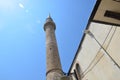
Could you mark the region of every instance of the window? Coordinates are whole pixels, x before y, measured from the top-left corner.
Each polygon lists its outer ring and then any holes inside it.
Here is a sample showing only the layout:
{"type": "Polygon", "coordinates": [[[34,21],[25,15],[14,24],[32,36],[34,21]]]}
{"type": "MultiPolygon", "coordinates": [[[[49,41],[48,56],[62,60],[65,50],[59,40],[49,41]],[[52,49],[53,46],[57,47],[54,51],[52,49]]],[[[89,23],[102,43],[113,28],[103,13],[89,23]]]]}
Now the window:
{"type": "Polygon", "coordinates": [[[74,76],[76,80],[79,80],[75,69],[74,71],[74,76]]]}
{"type": "Polygon", "coordinates": [[[112,1],[120,2],[120,0],[114,0],[112,1]]]}
{"type": "Polygon", "coordinates": [[[77,80],[81,80],[81,69],[78,63],[77,63],[75,67],[75,70],[74,70],[77,80]]]}
{"type": "Polygon", "coordinates": [[[79,74],[81,73],[80,67],[78,63],[76,65],[76,69],[79,74]]]}

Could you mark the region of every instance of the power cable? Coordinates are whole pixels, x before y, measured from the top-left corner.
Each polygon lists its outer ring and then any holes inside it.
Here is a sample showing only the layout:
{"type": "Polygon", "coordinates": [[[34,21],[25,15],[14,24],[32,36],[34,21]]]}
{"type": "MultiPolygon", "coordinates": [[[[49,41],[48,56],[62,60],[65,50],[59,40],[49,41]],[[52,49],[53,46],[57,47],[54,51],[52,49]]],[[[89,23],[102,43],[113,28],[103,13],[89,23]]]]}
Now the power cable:
{"type": "MultiPolygon", "coordinates": [[[[120,69],[120,67],[115,61],[109,54],[102,46],[91,32],[89,32],[90,34],[96,41],[99,45],[101,47],[99,50],[97,54],[98,54],[101,49],[103,49],[108,56],[109,56],[110,59],[116,64],[116,65],[120,69]]],[[[82,73],[85,76],[89,71],[91,71],[94,67],[96,65],[104,55],[104,54],[100,57],[100,59],[93,65],[92,68],[87,71],[87,69],[90,67],[94,61],[97,55],[95,57],[92,61],[89,66],[86,68],[86,70],[82,73]],[[86,71],[87,71],[87,72],[86,71]],[[86,73],[85,72],[86,72],[86,73]]],[[[115,27],[115,29],[108,43],[108,44],[106,48],[107,49],[116,31],[117,27],[115,27]]],[[[110,34],[111,30],[109,32],[105,40],[105,42],[109,34],[110,34]]],[[[103,43],[104,44],[104,43],[103,43]]]]}
{"type": "MultiPolygon", "coordinates": [[[[87,70],[92,64],[96,58],[101,49],[101,46],[94,58],[89,65],[82,74],[84,74],[87,70]]],[[[111,27],[104,41],[102,45],[104,45],[104,44],[108,37],[113,27],[111,27]]]]}

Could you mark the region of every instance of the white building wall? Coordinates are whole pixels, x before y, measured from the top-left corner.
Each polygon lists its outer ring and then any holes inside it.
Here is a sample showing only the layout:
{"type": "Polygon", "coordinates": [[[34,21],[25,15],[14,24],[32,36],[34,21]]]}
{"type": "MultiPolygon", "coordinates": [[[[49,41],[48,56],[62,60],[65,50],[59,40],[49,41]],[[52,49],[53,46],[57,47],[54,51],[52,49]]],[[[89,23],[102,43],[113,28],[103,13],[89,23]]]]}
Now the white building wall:
{"type": "MultiPolygon", "coordinates": [[[[111,59],[108,55],[109,54],[115,61],[120,67],[120,27],[116,26],[108,25],[97,23],[91,22],[89,29],[90,31],[94,36],[95,37],[92,37],[89,35],[87,33],[82,43],[81,48],[78,53],[77,58],[76,58],[71,70],[71,73],[74,73],[74,71],[76,68],[75,66],[77,62],[80,65],[81,71],[80,75],[82,80],[120,80],[120,70],[111,59]],[[103,50],[101,47],[101,45],[104,48],[103,50]]],[[[75,80],[75,79],[76,78],[72,79],[75,80]]]]}

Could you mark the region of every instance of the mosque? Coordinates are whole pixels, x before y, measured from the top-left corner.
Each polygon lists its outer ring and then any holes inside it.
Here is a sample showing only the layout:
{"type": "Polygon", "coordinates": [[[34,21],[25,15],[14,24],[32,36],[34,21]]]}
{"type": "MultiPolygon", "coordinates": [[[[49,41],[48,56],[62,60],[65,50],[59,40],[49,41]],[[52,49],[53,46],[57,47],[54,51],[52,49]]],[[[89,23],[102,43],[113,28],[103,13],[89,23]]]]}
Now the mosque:
{"type": "Polygon", "coordinates": [[[58,51],[58,49],[55,34],[56,27],[55,23],[51,17],[50,14],[46,21],[44,25],[44,30],[46,34],[46,55],[47,60],[46,65],[47,63],[46,75],[46,79],[49,80],[120,80],[120,0],[97,0],[87,25],[83,36],[78,48],[76,52],[76,54],[67,75],[65,75],[62,69],[58,51]]]}

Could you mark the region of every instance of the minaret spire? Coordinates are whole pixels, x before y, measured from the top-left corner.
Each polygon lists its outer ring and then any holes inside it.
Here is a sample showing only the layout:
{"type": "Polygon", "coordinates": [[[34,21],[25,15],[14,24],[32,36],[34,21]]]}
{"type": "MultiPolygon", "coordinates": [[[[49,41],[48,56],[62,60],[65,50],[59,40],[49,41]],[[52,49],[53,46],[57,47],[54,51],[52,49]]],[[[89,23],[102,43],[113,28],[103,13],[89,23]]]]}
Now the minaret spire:
{"type": "Polygon", "coordinates": [[[47,17],[45,24],[44,25],[44,30],[46,33],[46,52],[47,58],[46,56],[47,60],[47,63],[46,61],[47,65],[47,69],[46,74],[47,80],[60,80],[60,79],[63,75],[63,73],[60,60],[59,55],[57,44],[56,37],[55,36],[55,32],[56,26],[49,13],[48,19],[47,17]]]}
{"type": "Polygon", "coordinates": [[[50,12],[48,18],[51,18],[50,12]]]}

